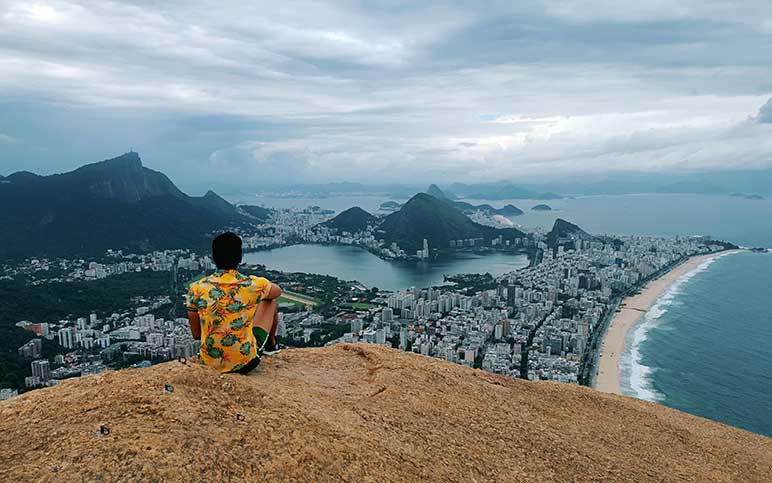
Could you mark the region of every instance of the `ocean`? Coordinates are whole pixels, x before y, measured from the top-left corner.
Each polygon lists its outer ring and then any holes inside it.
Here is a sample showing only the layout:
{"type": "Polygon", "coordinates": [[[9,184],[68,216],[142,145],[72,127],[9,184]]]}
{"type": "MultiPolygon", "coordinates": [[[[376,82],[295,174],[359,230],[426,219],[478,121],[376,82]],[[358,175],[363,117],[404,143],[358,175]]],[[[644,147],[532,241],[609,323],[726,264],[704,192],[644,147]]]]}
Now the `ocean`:
{"type": "Polygon", "coordinates": [[[641,323],[628,334],[625,353],[622,359],[622,389],[624,394],[660,403],[677,409],[772,437],[772,351],[768,350],[772,342],[772,313],[768,305],[772,295],[772,254],[744,252],[726,255],[706,262],[680,278],[643,317],[641,323]]]}
{"type": "MultiPolygon", "coordinates": [[[[622,383],[624,393],[772,437],[772,325],[772,310],[768,307],[772,296],[772,254],[744,252],[721,257],[706,263],[684,276],[663,295],[628,336],[626,353],[623,358],[622,383]]],[[[539,200],[465,200],[477,203],[487,202],[496,207],[511,203],[527,212],[510,220],[526,228],[549,229],[557,216],[575,223],[591,233],[664,236],[703,234],[750,247],[772,247],[772,199],[750,200],[738,197],[677,194],[642,194],[632,195],[576,197],[547,201],[554,211],[534,212],[529,210],[539,200]]],[[[237,200],[278,207],[317,205],[338,211],[356,205],[377,214],[380,203],[391,198],[377,196],[339,197],[315,199],[259,198],[250,195],[237,200]]],[[[424,280],[438,278],[432,266],[415,269],[431,275],[402,278],[381,266],[366,268],[371,285],[394,288],[409,278],[416,287],[424,280]]],[[[463,272],[487,271],[491,262],[494,271],[502,267],[495,258],[463,261],[463,272]]],[[[279,253],[278,259],[292,259],[292,253],[279,253]]],[[[337,267],[334,260],[327,271],[351,269],[337,267]]],[[[454,272],[452,264],[441,268],[439,272],[454,272]]],[[[364,251],[364,259],[377,258],[364,251]]],[[[347,263],[350,258],[345,256],[338,259],[347,263]]]]}

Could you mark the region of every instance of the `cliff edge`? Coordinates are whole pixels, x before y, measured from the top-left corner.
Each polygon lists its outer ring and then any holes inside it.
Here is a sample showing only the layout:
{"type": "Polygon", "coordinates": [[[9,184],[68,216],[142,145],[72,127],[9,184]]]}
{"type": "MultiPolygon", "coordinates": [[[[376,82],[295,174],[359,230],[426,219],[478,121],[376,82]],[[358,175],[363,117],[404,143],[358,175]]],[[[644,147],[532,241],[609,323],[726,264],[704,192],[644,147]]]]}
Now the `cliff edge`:
{"type": "Polygon", "coordinates": [[[201,365],[170,362],[147,369],[131,369],[74,379],[0,403],[0,431],[6,441],[0,456],[0,481],[522,481],[545,482],[564,481],[643,482],[656,481],[767,482],[772,471],[772,439],[634,399],[601,393],[588,388],[544,382],[535,383],[497,376],[446,362],[372,345],[338,345],[325,348],[288,350],[267,360],[251,376],[220,375],[201,365]]]}

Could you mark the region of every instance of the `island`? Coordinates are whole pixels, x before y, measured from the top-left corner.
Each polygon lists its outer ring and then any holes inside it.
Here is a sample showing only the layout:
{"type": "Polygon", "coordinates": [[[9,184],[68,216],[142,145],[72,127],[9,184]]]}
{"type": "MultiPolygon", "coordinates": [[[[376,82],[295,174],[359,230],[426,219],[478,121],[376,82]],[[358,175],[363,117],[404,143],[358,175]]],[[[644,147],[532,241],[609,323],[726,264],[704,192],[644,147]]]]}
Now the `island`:
{"type": "Polygon", "coordinates": [[[731,193],[730,196],[749,200],[763,200],[765,197],[759,194],[737,193],[731,193]]]}
{"type": "Polygon", "coordinates": [[[549,205],[543,204],[539,204],[534,206],[530,209],[533,211],[552,211],[552,209],[549,205]]]}
{"type": "Polygon", "coordinates": [[[401,204],[395,201],[387,201],[385,202],[380,204],[380,205],[379,209],[383,211],[395,211],[401,208],[401,204]]]}

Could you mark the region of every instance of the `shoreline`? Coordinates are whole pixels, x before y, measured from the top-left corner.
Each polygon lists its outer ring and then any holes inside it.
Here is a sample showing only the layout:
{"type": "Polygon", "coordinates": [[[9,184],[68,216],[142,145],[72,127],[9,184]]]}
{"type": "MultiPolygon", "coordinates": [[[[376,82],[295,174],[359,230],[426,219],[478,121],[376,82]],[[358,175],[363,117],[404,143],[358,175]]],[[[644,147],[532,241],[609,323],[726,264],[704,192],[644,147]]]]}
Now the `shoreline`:
{"type": "Polygon", "coordinates": [[[708,254],[693,256],[660,277],[649,282],[642,288],[638,294],[626,297],[621,301],[602,339],[600,349],[601,355],[597,370],[592,387],[602,392],[622,395],[620,375],[622,356],[627,348],[626,344],[627,334],[637,326],[642,318],[664,293],[678,280],[684,275],[696,269],[705,262],[730,253],[734,253],[741,250],[731,250],[708,254]]]}

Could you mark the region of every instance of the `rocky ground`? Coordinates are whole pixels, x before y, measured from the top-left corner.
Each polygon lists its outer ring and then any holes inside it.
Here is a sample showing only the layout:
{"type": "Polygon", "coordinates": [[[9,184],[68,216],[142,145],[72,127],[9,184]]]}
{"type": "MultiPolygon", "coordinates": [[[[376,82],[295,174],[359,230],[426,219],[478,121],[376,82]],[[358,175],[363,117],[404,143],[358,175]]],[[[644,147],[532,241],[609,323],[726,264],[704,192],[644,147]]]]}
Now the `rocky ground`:
{"type": "Polygon", "coordinates": [[[0,481],[315,481],[393,481],[674,482],[768,482],[772,473],[772,443],[770,439],[642,401],[573,386],[505,378],[441,361],[372,345],[339,345],[326,348],[288,350],[266,361],[252,376],[220,375],[200,365],[172,362],[145,369],[131,369],[71,380],[0,403],[0,431],[5,441],[0,457],[0,481]]]}

